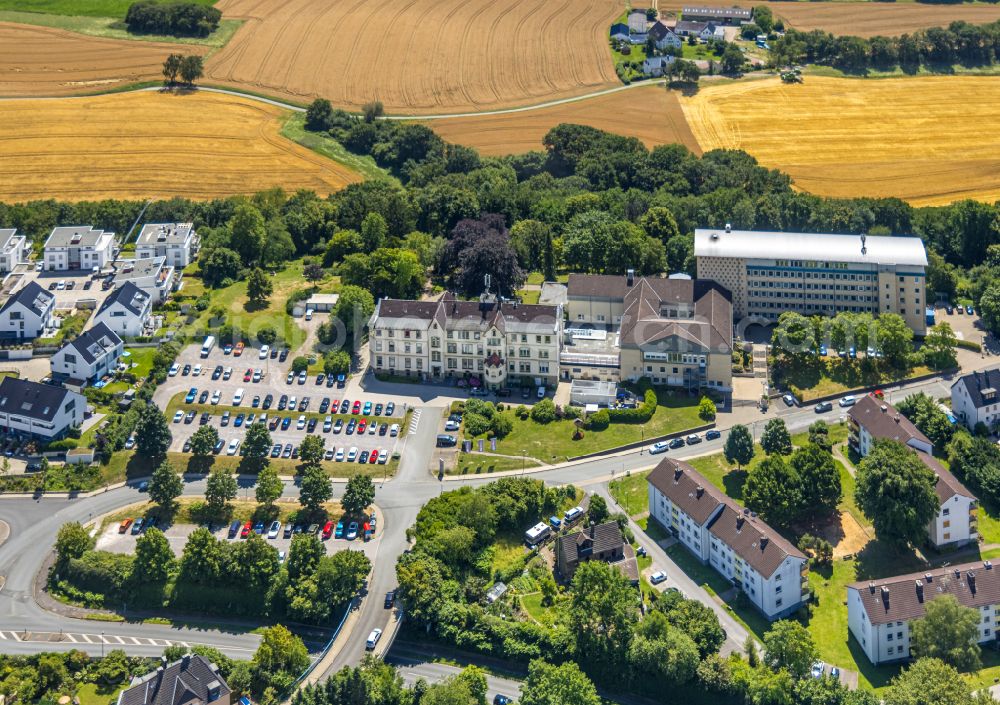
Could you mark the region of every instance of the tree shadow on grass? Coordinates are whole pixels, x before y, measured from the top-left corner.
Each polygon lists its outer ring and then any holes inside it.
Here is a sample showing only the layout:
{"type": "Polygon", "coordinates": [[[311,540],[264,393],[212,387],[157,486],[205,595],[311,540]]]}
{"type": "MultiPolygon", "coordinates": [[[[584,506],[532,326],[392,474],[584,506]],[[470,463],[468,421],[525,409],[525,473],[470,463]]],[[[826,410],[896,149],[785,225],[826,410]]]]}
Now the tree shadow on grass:
{"type": "Polygon", "coordinates": [[[857,563],[856,576],[858,581],[877,579],[921,571],[929,567],[927,561],[916,553],[912,548],[900,548],[878,540],[872,540],[856,555],[857,563]]]}
{"type": "Polygon", "coordinates": [[[745,467],[740,469],[733,469],[723,475],[723,482],[725,493],[731,498],[742,501],[743,497],[743,489],[747,479],[748,473],[745,467]]]}

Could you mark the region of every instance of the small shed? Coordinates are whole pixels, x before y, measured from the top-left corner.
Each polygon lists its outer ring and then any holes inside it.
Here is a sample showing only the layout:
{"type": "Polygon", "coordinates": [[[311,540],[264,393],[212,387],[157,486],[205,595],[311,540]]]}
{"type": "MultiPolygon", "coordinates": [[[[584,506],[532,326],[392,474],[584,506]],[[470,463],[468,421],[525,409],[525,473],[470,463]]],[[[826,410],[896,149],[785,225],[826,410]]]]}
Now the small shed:
{"type": "Polygon", "coordinates": [[[311,309],[316,312],[331,312],[336,305],[339,299],[339,294],[325,293],[316,293],[305,301],[306,309],[311,309]]]}
{"type": "Polygon", "coordinates": [[[610,406],[615,402],[617,387],[614,382],[593,380],[573,380],[571,386],[570,403],[575,406],[586,406],[590,404],[595,404],[606,407],[610,406]]]}
{"type": "Polygon", "coordinates": [[[501,582],[497,582],[486,592],[486,599],[488,603],[492,604],[507,592],[507,586],[501,582]]]}

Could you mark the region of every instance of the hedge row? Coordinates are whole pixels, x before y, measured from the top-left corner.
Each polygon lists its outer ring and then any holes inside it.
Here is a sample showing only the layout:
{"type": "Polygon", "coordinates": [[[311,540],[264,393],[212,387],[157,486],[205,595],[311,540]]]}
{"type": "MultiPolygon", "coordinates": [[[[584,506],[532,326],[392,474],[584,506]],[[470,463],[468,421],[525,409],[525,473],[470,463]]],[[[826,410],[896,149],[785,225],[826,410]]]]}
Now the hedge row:
{"type": "Polygon", "coordinates": [[[961,339],[956,340],[956,347],[965,349],[976,352],[981,352],[982,348],[981,344],[972,341],[961,339]]]}
{"type": "Polygon", "coordinates": [[[646,387],[643,396],[644,401],[635,408],[609,409],[609,421],[615,423],[644,423],[650,420],[654,415],[658,405],[658,399],[655,391],[651,388],[646,387]]]}

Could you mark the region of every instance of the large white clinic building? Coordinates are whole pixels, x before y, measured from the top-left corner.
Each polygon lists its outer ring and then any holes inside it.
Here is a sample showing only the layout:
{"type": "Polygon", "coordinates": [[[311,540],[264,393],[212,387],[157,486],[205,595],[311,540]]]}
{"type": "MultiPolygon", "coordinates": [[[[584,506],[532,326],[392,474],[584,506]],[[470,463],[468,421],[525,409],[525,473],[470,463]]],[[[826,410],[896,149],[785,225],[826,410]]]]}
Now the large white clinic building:
{"type": "Polygon", "coordinates": [[[698,278],[714,280],[731,292],[734,317],[738,319],[749,316],[775,321],[784,311],[795,311],[807,315],[833,315],[842,312],[881,314],[898,313],[916,334],[923,335],[926,330],[926,251],[920,238],[737,230],[727,228],[698,228],[695,233],[695,252],[698,278]]]}

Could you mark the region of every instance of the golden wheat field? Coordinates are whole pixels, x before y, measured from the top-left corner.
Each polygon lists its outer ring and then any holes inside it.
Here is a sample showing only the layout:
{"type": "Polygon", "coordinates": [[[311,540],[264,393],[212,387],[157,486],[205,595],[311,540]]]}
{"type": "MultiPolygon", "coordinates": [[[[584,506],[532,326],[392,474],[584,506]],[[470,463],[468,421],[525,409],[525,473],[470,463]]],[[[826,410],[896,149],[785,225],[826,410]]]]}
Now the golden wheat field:
{"type": "Polygon", "coordinates": [[[542,139],[549,130],[561,123],[583,124],[641,140],[649,148],[668,143],[680,143],[695,151],[700,151],[679,104],[676,94],[665,90],[663,86],[646,85],[640,87],[541,109],[510,113],[434,120],[426,123],[446,140],[474,147],[485,155],[504,155],[543,149],[542,139]]]}
{"type": "Polygon", "coordinates": [[[619,85],[607,43],[608,26],[623,9],[622,0],[396,0],[391,3],[356,0],[221,0],[217,6],[229,18],[246,20],[229,43],[206,63],[206,78],[215,83],[232,84],[304,102],[321,95],[339,107],[356,109],[368,101],[381,100],[389,113],[422,114],[489,110],[584,94],[595,89],[619,85]]]}
{"type": "Polygon", "coordinates": [[[702,149],[737,148],[751,153],[765,166],[777,168],[791,175],[797,188],[821,195],[840,197],[866,196],[899,197],[917,205],[936,205],[967,198],[991,201],[1000,200],[1000,79],[961,76],[868,80],[807,77],[803,84],[785,85],[778,78],[704,87],[691,97],[681,97],[681,106],[702,149]]]}
{"type": "Polygon", "coordinates": [[[286,112],[275,107],[239,97],[207,93],[185,95],[157,91],[57,100],[0,100],[0,200],[9,202],[41,198],[76,200],[183,196],[198,199],[253,192],[276,186],[291,191],[302,187],[327,194],[361,178],[356,173],[278,135],[286,112]]]}

